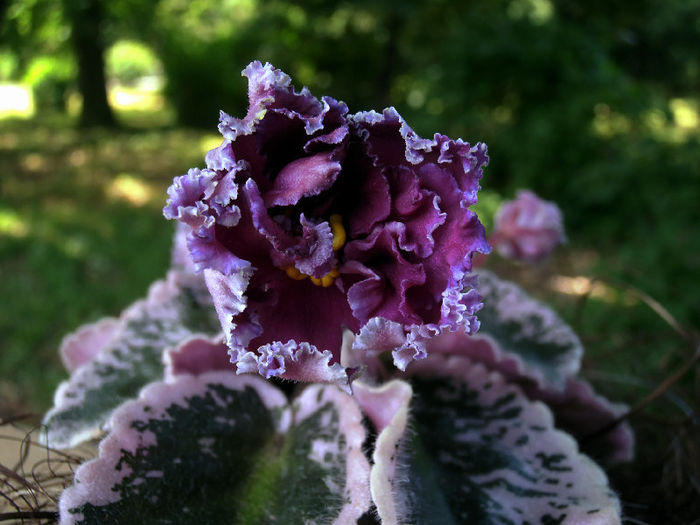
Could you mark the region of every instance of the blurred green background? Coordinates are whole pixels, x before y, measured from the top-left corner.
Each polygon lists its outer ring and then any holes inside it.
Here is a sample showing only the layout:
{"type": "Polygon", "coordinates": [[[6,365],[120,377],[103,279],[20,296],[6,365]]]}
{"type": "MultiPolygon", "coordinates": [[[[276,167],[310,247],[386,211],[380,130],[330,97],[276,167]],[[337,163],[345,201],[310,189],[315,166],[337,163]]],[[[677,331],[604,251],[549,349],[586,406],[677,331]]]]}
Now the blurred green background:
{"type": "MultiPolygon", "coordinates": [[[[11,0],[0,4],[0,414],[46,410],[57,382],[65,377],[56,352],[62,336],[85,322],[118,313],[167,270],[172,226],[159,214],[170,179],[203,162],[203,153],[218,143],[216,128],[220,108],[236,116],[245,112],[246,84],[239,71],[253,58],[271,62],[317,95],[328,94],[347,102],[351,112],[394,105],[420,135],[437,132],[489,144],[491,163],[485,174],[479,211],[488,227],[497,205],[520,188],[530,188],[563,208],[570,243],[543,266],[523,269],[491,256],[490,265],[517,278],[574,324],[588,347],[584,375],[608,396],[635,404],[691,355],[686,345],[628,286],[650,293],[686,327],[700,327],[700,147],[700,0],[470,0],[359,0],[354,2],[249,0],[11,0]]],[[[700,493],[697,406],[700,395],[700,374],[696,368],[633,421],[639,437],[640,460],[611,472],[630,514],[672,516],[646,500],[663,488],[678,509],[700,493]]]]}

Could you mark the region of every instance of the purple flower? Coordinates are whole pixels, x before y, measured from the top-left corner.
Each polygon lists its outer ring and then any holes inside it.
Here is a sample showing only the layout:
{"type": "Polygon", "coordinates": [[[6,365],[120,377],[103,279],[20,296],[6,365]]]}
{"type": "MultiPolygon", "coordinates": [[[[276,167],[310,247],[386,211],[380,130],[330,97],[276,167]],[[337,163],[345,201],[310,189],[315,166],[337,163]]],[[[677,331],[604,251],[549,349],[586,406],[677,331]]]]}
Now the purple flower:
{"type": "Polygon", "coordinates": [[[503,257],[528,262],[538,262],[548,256],[558,244],[565,242],[561,212],[555,204],[542,199],[532,192],[527,190],[520,190],[517,195],[515,200],[505,202],[498,211],[495,218],[495,229],[489,240],[503,257]]]}
{"type": "Polygon", "coordinates": [[[361,335],[355,347],[376,353],[378,348],[394,351],[395,362],[403,369],[411,359],[425,356],[425,339],[442,329],[473,331],[479,326],[474,315],[481,305],[470,274],[472,253],[489,251],[482,225],[468,207],[475,203],[481,171],[488,160],[484,144],[470,145],[438,134],[431,140],[419,138],[393,109],[348,115],[345,104],[329,97],[314,98],[306,88],[295,92],[288,76],[268,64],[252,63],[242,72],[249,80],[249,111],[242,120],[222,113],[219,128],[225,141],[206,155],[207,169],[194,169],[174,180],[164,212],[166,217],[180,220],[191,228],[187,243],[196,268],[203,273],[217,309],[232,359],[240,372],[258,372],[267,377],[275,375],[290,379],[347,382],[346,370],[339,364],[344,327],[361,335]]]}

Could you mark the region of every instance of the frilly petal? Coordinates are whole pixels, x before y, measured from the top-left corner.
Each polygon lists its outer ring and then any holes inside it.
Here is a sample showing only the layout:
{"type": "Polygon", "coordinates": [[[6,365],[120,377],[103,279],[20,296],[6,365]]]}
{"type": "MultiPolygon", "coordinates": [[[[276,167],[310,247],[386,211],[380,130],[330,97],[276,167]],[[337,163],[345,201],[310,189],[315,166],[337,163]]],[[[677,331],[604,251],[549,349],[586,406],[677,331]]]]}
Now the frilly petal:
{"type": "Polygon", "coordinates": [[[278,206],[287,206],[295,204],[302,198],[317,195],[331,186],[335,181],[341,169],[341,164],[333,158],[334,152],[322,152],[315,155],[294,160],[282,169],[274,180],[272,188],[266,192],[263,198],[267,207],[278,206]]]}
{"type": "Polygon", "coordinates": [[[232,253],[216,239],[212,231],[206,231],[199,234],[195,232],[191,232],[187,238],[187,244],[194,267],[196,271],[200,272],[208,268],[226,275],[230,275],[251,267],[249,262],[236,256],[232,253]]]}
{"type": "Polygon", "coordinates": [[[245,347],[251,339],[258,335],[261,329],[252,322],[242,323],[238,316],[246,310],[247,302],[246,292],[252,273],[252,268],[244,268],[233,274],[225,275],[216,270],[207,268],[203,271],[205,283],[211,294],[217,314],[221,323],[225,339],[229,347],[245,347]]]}
{"type": "Polygon", "coordinates": [[[206,204],[201,199],[207,189],[217,176],[215,172],[194,168],[189,170],[187,174],[174,178],[173,183],[167,190],[169,198],[163,212],[167,219],[176,219],[188,225],[194,230],[213,227],[215,220],[206,204]]]}
{"type": "Polygon", "coordinates": [[[274,264],[280,267],[293,265],[303,273],[317,277],[323,277],[335,267],[336,263],[333,248],[333,237],[330,226],[326,221],[315,224],[307,220],[303,214],[299,217],[302,230],[302,236],[298,237],[291,234],[270,216],[257,187],[256,183],[251,179],[246,182],[244,191],[248,200],[253,223],[257,230],[267,239],[274,250],[269,255],[274,264]]]}
{"type": "Polygon", "coordinates": [[[349,288],[347,298],[354,315],[361,321],[365,321],[372,317],[382,317],[406,324],[420,323],[421,319],[413,309],[407,297],[408,289],[422,285],[427,280],[423,265],[409,262],[399,250],[398,240],[406,226],[397,222],[385,225],[382,229],[376,228],[371,235],[364,239],[350,242],[345,248],[345,255],[352,262],[341,268],[341,273],[350,273],[362,274],[364,278],[349,288]],[[384,263],[372,264],[371,268],[363,264],[382,260],[384,263]]]}
{"type": "Polygon", "coordinates": [[[406,325],[380,317],[371,318],[361,329],[352,346],[354,352],[364,353],[369,360],[385,352],[392,352],[395,367],[403,371],[412,361],[423,359],[428,355],[434,342],[439,334],[449,334],[455,331],[455,337],[468,338],[467,334],[475,333],[480,325],[474,314],[483,306],[482,299],[475,288],[477,280],[476,276],[471,276],[460,286],[449,289],[443,294],[441,322],[434,323],[406,325]]]}
{"type": "Polygon", "coordinates": [[[480,325],[479,321],[475,314],[483,307],[482,297],[477,290],[478,282],[478,276],[473,274],[465,276],[459,284],[448,287],[442,294],[441,317],[439,326],[440,330],[459,331],[469,334],[476,333],[480,325]]]}
{"type": "Polygon", "coordinates": [[[218,171],[229,172],[237,165],[230,142],[224,140],[221,145],[207,152],[205,156],[205,161],[208,169],[218,171]]]}
{"type": "Polygon", "coordinates": [[[424,160],[423,152],[428,151],[433,147],[433,140],[420,138],[393,106],[385,109],[381,114],[375,111],[359,112],[349,116],[350,121],[355,124],[358,134],[368,141],[370,155],[374,157],[376,165],[381,164],[395,166],[410,164],[418,164],[424,160]],[[403,140],[403,147],[400,141],[396,141],[395,136],[397,130],[403,140]],[[367,132],[368,127],[373,127],[372,136],[367,132]],[[379,156],[381,151],[381,161],[379,156]]]}
{"type": "Polygon", "coordinates": [[[338,363],[333,361],[333,355],[329,350],[319,351],[314,345],[304,342],[298,343],[290,339],[286,344],[278,341],[259,347],[255,353],[243,350],[231,350],[232,360],[238,364],[238,373],[258,373],[266,378],[275,377],[296,381],[328,383],[335,384],[348,393],[351,393],[349,386],[352,377],[348,377],[347,371],[338,363]]]}

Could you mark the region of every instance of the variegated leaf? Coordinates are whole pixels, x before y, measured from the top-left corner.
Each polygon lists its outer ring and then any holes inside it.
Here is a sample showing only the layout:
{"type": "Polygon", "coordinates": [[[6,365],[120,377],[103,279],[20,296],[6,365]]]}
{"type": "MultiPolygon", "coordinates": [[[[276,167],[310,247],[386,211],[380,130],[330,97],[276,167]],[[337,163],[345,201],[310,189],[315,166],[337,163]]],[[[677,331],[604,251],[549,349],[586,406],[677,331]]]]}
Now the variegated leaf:
{"type": "Polygon", "coordinates": [[[493,369],[498,370],[509,378],[524,384],[532,383],[544,389],[564,390],[567,379],[579,371],[583,350],[580,340],[569,326],[549,307],[531,297],[514,283],[502,280],[490,272],[479,270],[479,291],[483,297],[484,308],[479,312],[480,328],[476,335],[469,336],[458,332],[440,335],[428,345],[428,353],[445,353],[462,355],[483,363],[493,369]]]}
{"type": "Polygon", "coordinates": [[[359,410],[350,397],[332,385],[312,385],[290,406],[280,390],[256,376],[238,376],[231,372],[214,371],[195,376],[187,374],[173,376],[169,383],[153,383],[143,390],[138,400],[129,402],[116,411],[110,423],[110,433],[100,446],[99,457],[77,469],[74,485],[65,491],[60,502],[61,524],[124,524],[129,523],[170,524],[313,525],[354,523],[369,507],[368,481],[369,467],[361,448],[365,435],[359,410]]]}
{"type": "Polygon", "coordinates": [[[51,446],[57,448],[71,447],[97,434],[114,409],[127,400],[136,397],[140,389],[148,383],[163,377],[164,370],[162,359],[164,350],[177,345],[196,334],[212,336],[220,330],[213,306],[207,302],[207,292],[198,276],[172,271],[165,280],[153,284],[146,299],[134,303],[121,316],[108,341],[100,341],[101,347],[97,353],[73,371],[69,379],[60,385],[54,397],[54,406],[43,419],[47,429],[43,438],[51,446]]]}
{"type": "MultiPolygon", "coordinates": [[[[619,502],[608,486],[606,476],[598,466],[579,452],[575,440],[553,427],[552,415],[543,403],[529,401],[517,386],[507,383],[503,376],[463,357],[437,355],[415,364],[411,367],[414,396],[410,409],[411,423],[401,439],[394,425],[403,426],[402,418],[396,418],[379,434],[378,441],[391,434],[395,445],[386,447],[389,453],[398,453],[397,470],[401,475],[379,479],[372,477],[372,483],[384,483],[383,487],[372,487],[372,493],[393,494],[392,504],[400,512],[396,521],[384,520],[383,525],[398,523],[418,523],[422,525],[486,524],[614,524],[620,521],[619,502]]],[[[379,508],[382,500],[374,500],[379,508]]],[[[380,516],[385,509],[378,508],[380,516]]]]}
{"type": "Polygon", "coordinates": [[[399,517],[406,511],[405,491],[396,490],[400,485],[405,473],[401,472],[399,461],[401,457],[399,445],[406,432],[409,415],[409,407],[413,392],[409,383],[399,380],[394,380],[379,386],[373,387],[358,381],[353,384],[354,396],[363,411],[372,422],[378,434],[374,447],[373,460],[370,477],[371,496],[382,524],[397,524],[399,517]]]}
{"type": "Polygon", "coordinates": [[[622,422],[603,433],[597,432],[607,426],[628,410],[628,406],[621,403],[613,403],[595,392],[592,386],[582,379],[570,378],[563,392],[526,387],[525,392],[529,398],[544,401],[553,413],[557,427],[571,434],[580,440],[582,448],[593,457],[611,464],[630,461],[634,458],[635,442],[634,432],[628,422],[622,422]]]}
{"type": "MultiPolygon", "coordinates": [[[[530,399],[544,401],[553,412],[557,426],[579,438],[589,435],[612,421],[626,409],[625,405],[612,403],[594,392],[590,385],[574,377],[579,369],[583,350],[579,339],[571,329],[551,308],[530,297],[515,284],[501,280],[490,272],[480,271],[479,291],[484,295],[484,307],[479,315],[482,324],[478,333],[471,336],[458,332],[441,334],[428,344],[430,352],[465,356],[503,374],[509,380],[520,385],[530,399]]],[[[633,432],[626,422],[590,443],[586,442],[586,451],[594,453],[596,458],[613,462],[630,460],[634,450],[633,432]]]]}

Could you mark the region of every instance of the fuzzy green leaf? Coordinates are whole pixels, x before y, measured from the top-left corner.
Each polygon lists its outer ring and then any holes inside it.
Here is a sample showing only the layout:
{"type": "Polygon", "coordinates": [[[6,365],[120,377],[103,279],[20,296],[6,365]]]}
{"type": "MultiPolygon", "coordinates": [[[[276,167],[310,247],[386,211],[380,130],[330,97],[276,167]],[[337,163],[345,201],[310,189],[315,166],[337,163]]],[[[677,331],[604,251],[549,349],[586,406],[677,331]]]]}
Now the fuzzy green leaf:
{"type": "Polygon", "coordinates": [[[290,407],[281,391],[258,377],[217,371],[194,376],[178,374],[167,383],[154,383],[143,390],[139,399],[128,403],[116,411],[110,423],[110,433],[100,446],[99,457],[77,469],[75,485],[65,491],[60,502],[61,524],[122,524],[126,523],[173,524],[229,524],[250,525],[354,523],[369,507],[368,481],[369,465],[361,450],[365,435],[359,410],[348,395],[331,385],[311,385],[290,407]]]}
{"type": "Polygon", "coordinates": [[[206,302],[206,290],[197,276],[172,271],[165,281],[158,281],[152,285],[147,298],[131,305],[121,316],[113,334],[92,359],[75,369],[69,379],[60,385],[55,395],[54,406],[44,417],[46,428],[44,439],[51,446],[57,448],[71,447],[97,434],[114,410],[125,401],[137,397],[139,390],[148,383],[162,378],[164,373],[163,352],[195,335],[213,336],[221,330],[212,305],[206,302]]]}
{"type": "Polygon", "coordinates": [[[411,418],[408,430],[401,435],[394,427],[405,425],[399,410],[396,418],[379,433],[378,442],[391,435],[394,443],[384,443],[384,447],[397,457],[375,458],[375,465],[390,465],[398,474],[382,478],[372,475],[373,493],[390,494],[390,500],[375,500],[380,515],[390,515],[380,505],[391,505],[398,519],[384,520],[383,524],[412,523],[443,525],[468,523],[477,525],[516,524],[619,524],[619,503],[609,488],[604,473],[588,458],[580,454],[574,439],[553,427],[552,416],[544,404],[529,401],[516,386],[506,382],[502,375],[459,356],[432,356],[412,366],[414,397],[410,408],[411,418]]]}
{"type": "Polygon", "coordinates": [[[569,326],[548,306],[534,299],[514,283],[502,280],[487,271],[479,271],[479,291],[483,297],[484,308],[479,312],[480,330],[472,336],[457,332],[442,334],[430,342],[428,352],[461,355],[483,363],[490,368],[500,371],[510,379],[519,383],[535,385],[543,389],[564,390],[568,379],[579,371],[583,350],[580,340],[569,326]]]}

